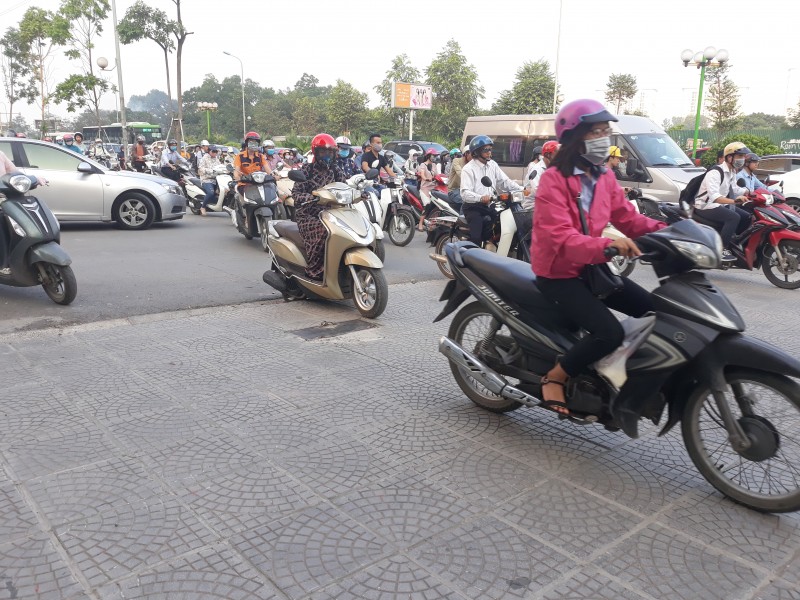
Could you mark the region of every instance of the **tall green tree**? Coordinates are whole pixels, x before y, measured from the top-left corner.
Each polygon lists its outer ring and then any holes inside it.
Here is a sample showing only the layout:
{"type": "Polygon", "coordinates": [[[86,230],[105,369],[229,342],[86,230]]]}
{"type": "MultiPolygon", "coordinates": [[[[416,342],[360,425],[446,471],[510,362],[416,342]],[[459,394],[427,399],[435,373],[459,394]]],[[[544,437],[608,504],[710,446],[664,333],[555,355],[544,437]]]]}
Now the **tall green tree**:
{"type": "Polygon", "coordinates": [[[729,76],[730,64],[726,62],[717,67],[710,67],[706,69],[706,83],[707,87],[706,102],[706,109],[713,123],[714,128],[723,132],[729,131],[737,127],[741,122],[741,115],[739,105],[739,89],[729,76]]]}
{"type": "Polygon", "coordinates": [[[118,24],[118,33],[120,41],[126,45],[145,39],[155,42],[161,49],[164,55],[167,91],[167,98],[172,99],[170,74],[169,55],[175,48],[175,44],[172,38],[176,31],[177,23],[169,18],[163,10],[149,6],[141,0],[137,0],[126,12],[123,18],[118,24]]]}
{"type": "Polygon", "coordinates": [[[35,68],[34,80],[38,82],[37,103],[41,110],[41,136],[45,135],[48,109],[52,94],[52,84],[53,74],[51,69],[55,51],[58,47],[65,45],[69,37],[69,24],[64,18],[57,14],[37,7],[31,7],[26,10],[19,24],[19,29],[21,42],[29,48],[31,53],[31,61],[35,68]]]}
{"type": "Polygon", "coordinates": [[[133,111],[137,111],[150,114],[154,120],[150,122],[160,124],[165,131],[169,125],[175,110],[175,103],[163,90],[155,89],[151,89],[146,95],[132,95],[127,103],[127,107],[133,111]]]}
{"type": "Polygon", "coordinates": [[[96,40],[103,31],[103,23],[107,17],[110,7],[108,0],[63,0],[58,15],[70,23],[71,34],[66,43],[67,48],[65,55],[79,64],[81,71],[70,75],[63,81],[57,85],[54,91],[54,100],[58,102],[66,102],[68,111],[73,112],[90,105],[96,114],[96,126],[102,126],[99,106],[102,95],[114,87],[97,73],[94,61],[94,52],[96,40]]]}
{"type": "Polygon", "coordinates": [[[635,96],[638,91],[638,87],[636,77],[630,74],[611,74],[607,83],[605,95],[606,101],[615,106],[615,112],[619,113],[623,104],[635,96]]]}
{"type": "Polygon", "coordinates": [[[292,127],[293,131],[300,135],[310,136],[320,132],[324,121],[323,103],[319,101],[319,97],[311,97],[302,95],[294,97],[292,112],[292,127]]]}
{"type": "Polygon", "coordinates": [[[36,84],[36,79],[30,75],[34,70],[31,48],[22,37],[18,28],[9,27],[0,40],[2,51],[0,55],[0,68],[3,78],[3,91],[8,103],[8,121],[4,121],[0,115],[0,125],[10,125],[12,119],[14,104],[22,100],[32,103],[37,97],[36,84]]]}
{"type": "Polygon", "coordinates": [[[368,96],[340,78],[333,87],[325,102],[325,108],[328,125],[330,130],[349,136],[352,131],[356,127],[366,111],[368,96]]]}
{"type": "Polygon", "coordinates": [[[741,127],[747,129],[757,129],[761,128],[768,129],[783,129],[788,127],[787,118],[781,115],[774,115],[761,112],[757,112],[742,116],[741,127]]]}
{"type": "Polygon", "coordinates": [[[407,131],[407,123],[409,115],[409,111],[405,109],[396,109],[391,106],[392,101],[391,92],[393,82],[418,83],[421,81],[421,75],[418,69],[411,64],[410,58],[404,53],[393,58],[390,67],[381,83],[373,88],[380,98],[381,103],[381,107],[387,114],[392,119],[400,126],[402,132],[407,131]]]}
{"type": "Polygon", "coordinates": [[[789,110],[787,115],[787,119],[788,123],[791,128],[800,128],[800,100],[798,100],[797,107],[793,110],[789,110]]]}
{"type": "Polygon", "coordinates": [[[484,97],[484,89],[481,85],[475,67],[467,61],[461,50],[460,45],[451,38],[426,69],[426,83],[432,87],[433,96],[432,109],[418,112],[423,113],[420,117],[421,130],[427,136],[449,141],[460,139],[467,118],[478,113],[478,101],[484,97]]]}
{"type": "Polygon", "coordinates": [[[535,114],[550,113],[552,109],[555,84],[555,80],[548,61],[543,58],[535,62],[526,61],[517,71],[514,83],[511,89],[502,92],[492,108],[492,114],[535,114]]]}
{"type": "MultiPolygon", "coordinates": [[[[205,138],[207,134],[207,124],[205,111],[198,109],[198,102],[217,102],[218,108],[210,117],[212,124],[212,131],[228,140],[240,139],[242,135],[242,97],[241,80],[239,75],[227,77],[220,81],[212,74],[207,74],[201,84],[187,90],[184,95],[185,112],[184,117],[184,132],[187,137],[205,138]]],[[[247,112],[248,116],[252,116],[251,111],[265,91],[256,83],[248,79],[245,82],[245,102],[248,107],[247,112]]],[[[259,129],[254,122],[247,127],[259,129]]]]}

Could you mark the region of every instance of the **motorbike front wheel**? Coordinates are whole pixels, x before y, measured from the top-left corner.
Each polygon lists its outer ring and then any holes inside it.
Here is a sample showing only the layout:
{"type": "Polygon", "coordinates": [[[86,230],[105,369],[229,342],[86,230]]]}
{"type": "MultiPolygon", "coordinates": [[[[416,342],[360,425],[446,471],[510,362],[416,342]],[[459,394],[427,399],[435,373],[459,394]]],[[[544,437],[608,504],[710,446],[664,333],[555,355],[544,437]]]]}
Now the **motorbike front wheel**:
{"type": "Polygon", "coordinates": [[[358,285],[353,281],[353,301],[360,314],[367,318],[376,318],[384,312],[388,301],[388,284],[382,269],[356,266],[355,271],[358,285]]]}
{"type": "Polygon", "coordinates": [[[268,238],[269,232],[269,220],[263,217],[259,217],[258,226],[260,232],[260,236],[262,247],[265,252],[269,252],[268,238]]]}
{"type": "Polygon", "coordinates": [[[611,272],[621,277],[628,277],[633,271],[636,265],[636,263],[625,257],[617,256],[608,261],[608,265],[611,272]]]}
{"type": "Polygon", "coordinates": [[[253,235],[249,232],[245,226],[245,218],[241,211],[237,210],[235,223],[238,231],[248,240],[253,240],[253,235]]]}
{"type": "Polygon", "coordinates": [[[409,210],[398,210],[395,214],[389,217],[389,223],[387,229],[388,236],[392,243],[398,246],[405,246],[409,244],[415,235],[415,223],[413,213],[409,210]]]}
{"type": "Polygon", "coordinates": [[[738,369],[725,372],[725,378],[730,388],[726,393],[726,401],[733,415],[751,442],[750,448],[739,452],[731,446],[716,402],[708,389],[697,389],[688,399],[682,419],[682,434],[686,448],[693,462],[705,479],[724,495],[741,504],[758,511],[779,513],[797,511],[800,507],[800,479],[797,468],[800,463],[800,385],[782,375],[747,369],[738,369]]]}
{"type": "Polygon", "coordinates": [[[385,256],[386,252],[385,249],[385,245],[382,239],[375,239],[374,252],[379,259],[383,262],[385,262],[385,256]]]}
{"type": "Polygon", "coordinates": [[[771,246],[765,249],[765,255],[762,264],[762,269],[767,279],[774,285],[783,289],[796,289],[800,288],[800,242],[789,240],[785,240],[779,243],[779,248],[783,256],[783,260],[779,260],[774,250],[771,246]]]}
{"type": "Polygon", "coordinates": [[[73,271],[70,266],[63,266],[50,263],[40,263],[48,277],[48,281],[43,281],[42,286],[49,298],[54,302],[61,305],[68,305],[74,300],[77,294],[77,282],[73,271]]]}

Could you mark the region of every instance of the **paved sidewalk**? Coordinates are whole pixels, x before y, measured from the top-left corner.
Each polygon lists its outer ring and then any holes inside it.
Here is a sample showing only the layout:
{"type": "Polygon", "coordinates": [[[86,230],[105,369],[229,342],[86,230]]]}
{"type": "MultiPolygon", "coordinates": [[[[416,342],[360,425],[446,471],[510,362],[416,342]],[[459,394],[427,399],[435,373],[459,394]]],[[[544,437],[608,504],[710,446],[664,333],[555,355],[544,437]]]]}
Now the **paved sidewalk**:
{"type": "MultiPolygon", "coordinates": [[[[656,440],[653,429],[637,441],[601,428],[566,425],[542,411],[521,410],[501,417],[478,409],[460,393],[435,345],[447,324],[432,324],[443,283],[393,285],[386,315],[366,327],[350,304],[270,302],[136,318],[68,329],[0,336],[3,379],[0,404],[0,599],[398,599],[666,599],[800,599],[800,515],[763,516],[725,501],[694,471],[677,432],[656,440]]],[[[747,321],[776,343],[797,351],[798,338],[780,319],[760,313],[759,299],[740,305],[747,321]]],[[[791,299],[773,288],[766,296],[791,299]]]]}

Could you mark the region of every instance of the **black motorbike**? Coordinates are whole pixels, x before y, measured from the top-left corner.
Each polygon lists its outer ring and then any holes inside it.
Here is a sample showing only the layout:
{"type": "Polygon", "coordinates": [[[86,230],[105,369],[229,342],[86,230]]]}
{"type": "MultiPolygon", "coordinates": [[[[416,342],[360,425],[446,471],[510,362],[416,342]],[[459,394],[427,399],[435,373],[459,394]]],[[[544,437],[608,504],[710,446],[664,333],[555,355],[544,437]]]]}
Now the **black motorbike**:
{"type": "Polygon", "coordinates": [[[263,250],[268,252],[269,221],[287,218],[283,204],[278,196],[275,177],[261,171],[250,174],[242,176],[239,182],[247,184],[237,198],[234,209],[230,211],[233,224],[244,237],[249,240],[260,236],[263,250]]]}
{"type": "Polygon", "coordinates": [[[0,246],[0,259],[6,257],[6,261],[0,260],[0,267],[9,266],[0,269],[0,284],[18,287],[28,287],[41,285],[52,301],[63,305],[70,304],[76,297],[77,285],[75,276],[70,266],[72,260],[60,246],[60,224],[44,202],[27,194],[40,183],[36,177],[19,173],[11,173],[0,178],[0,225],[3,229],[0,246]]]}
{"type": "MultiPolygon", "coordinates": [[[[680,422],[685,446],[696,467],[713,486],[733,500],[760,511],[785,512],[800,510],[800,386],[790,377],[800,377],[799,361],[770,344],[744,335],[745,323],[733,305],[700,269],[720,268],[722,251],[715,231],[691,221],[682,221],[636,241],[661,283],[652,293],[656,314],[623,321],[627,343],[585,372],[569,380],[565,391],[569,415],[559,417],[577,424],[600,423],[610,430],[622,429],[630,437],[638,436],[638,421],[644,417],[659,425],[666,407],[668,414],[660,436],[680,422]]],[[[448,302],[435,321],[446,318],[471,296],[475,301],[460,309],[439,345],[461,390],[480,407],[500,413],[541,405],[541,378],[582,334],[539,292],[529,264],[482,250],[467,241],[448,245],[445,251],[456,280],[449,281],[441,299],[448,302]]]]}

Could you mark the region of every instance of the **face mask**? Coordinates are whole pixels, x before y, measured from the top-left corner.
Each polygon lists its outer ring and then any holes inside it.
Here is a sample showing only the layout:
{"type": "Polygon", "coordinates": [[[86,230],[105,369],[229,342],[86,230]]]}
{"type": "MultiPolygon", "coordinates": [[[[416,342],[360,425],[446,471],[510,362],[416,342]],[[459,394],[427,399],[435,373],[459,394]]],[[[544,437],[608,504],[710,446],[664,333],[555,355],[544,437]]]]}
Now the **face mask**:
{"type": "Polygon", "coordinates": [[[260,148],[258,142],[253,141],[249,141],[247,144],[247,149],[250,150],[256,151],[260,148]]]}
{"type": "Polygon", "coordinates": [[[372,146],[373,151],[378,152],[380,152],[382,149],[382,143],[374,143],[372,146]]]}
{"type": "Polygon", "coordinates": [[[587,161],[596,166],[602,165],[606,157],[608,156],[610,147],[610,137],[608,136],[584,141],[586,152],[582,155],[587,161]]]}
{"type": "Polygon", "coordinates": [[[349,155],[350,150],[339,150],[339,156],[343,158],[347,158],[349,155]]]}
{"type": "Polygon", "coordinates": [[[329,155],[325,156],[320,156],[319,159],[323,164],[328,165],[330,164],[333,159],[333,157],[329,155]]]}
{"type": "Polygon", "coordinates": [[[744,166],[745,160],[743,159],[734,159],[733,161],[733,165],[736,169],[740,169],[744,166]]]}
{"type": "Polygon", "coordinates": [[[276,150],[274,149],[269,149],[266,151],[267,155],[272,156],[276,154],[276,150]]]}
{"type": "Polygon", "coordinates": [[[169,150],[173,152],[177,150],[177,146],[171,146],[170,145],[169,150]]]}

